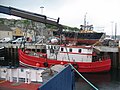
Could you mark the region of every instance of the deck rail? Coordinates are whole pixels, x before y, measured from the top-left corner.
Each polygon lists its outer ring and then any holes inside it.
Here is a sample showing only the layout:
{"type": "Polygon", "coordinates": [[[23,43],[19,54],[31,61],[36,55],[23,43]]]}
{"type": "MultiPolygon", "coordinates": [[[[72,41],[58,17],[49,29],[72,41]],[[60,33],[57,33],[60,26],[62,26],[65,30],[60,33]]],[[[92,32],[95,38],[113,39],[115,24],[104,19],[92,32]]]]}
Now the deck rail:
{"type": "Polygon", "coordinates": [[[73,64],[68,64],[66,68],[56,75],[54,76],[49,80],[37,89],[40,90],[47,90],[49,87],[49,90],[75,90],[75,85],[74,72],[78,73],[79,76],[86,82],[95,90],[100,90],[98,88],[89,81],[79,72],[71,65],[73,64]]]}
{"type": "Polygon", "coordinates": [[[100,90],[98,88],[89,81],[79,72],[78,71],[78,70],[74,68],[72,64],[69,63],[69,64],[73,69],[73,71],[74,69],[76,73],[85,81],[94,89],[96,90],[100,90]]]}

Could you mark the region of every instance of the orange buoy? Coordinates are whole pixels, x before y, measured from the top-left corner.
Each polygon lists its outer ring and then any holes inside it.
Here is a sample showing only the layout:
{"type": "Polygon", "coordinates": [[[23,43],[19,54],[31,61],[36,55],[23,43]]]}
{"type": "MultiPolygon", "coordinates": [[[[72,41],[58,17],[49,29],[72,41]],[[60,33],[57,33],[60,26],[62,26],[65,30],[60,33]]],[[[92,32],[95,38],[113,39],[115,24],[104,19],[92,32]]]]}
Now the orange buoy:
{"type": "Polygon", "coordinates": [[[61,62],[61,66],[62,65],[65,63],[61,62]]]}
{"type": "Polygon", "coordinates": [[[38,63],[35,64],[37,65],[35,66],[40,67],[40,64],[38,63]]]}

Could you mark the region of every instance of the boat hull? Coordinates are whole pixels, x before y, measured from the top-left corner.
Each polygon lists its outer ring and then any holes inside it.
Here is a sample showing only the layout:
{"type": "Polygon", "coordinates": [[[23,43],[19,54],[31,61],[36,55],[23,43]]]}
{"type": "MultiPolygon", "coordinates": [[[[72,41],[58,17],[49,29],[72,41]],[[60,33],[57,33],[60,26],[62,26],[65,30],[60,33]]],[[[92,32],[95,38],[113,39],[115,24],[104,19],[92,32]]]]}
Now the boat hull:
{"type": "MultiPolygon", "coordinates": [[[[86,44],[90,45],[94,44],[98,41],[104,36],[106,35],[103,33],[90,33],[92,32],[88,33],[82,33],[68,32],[64,31],[60,34],[64,35],[65,41],[67,42],[71,42],[69,41],[74,42],[76,42],[80,44],[86,44]]],[[[60,38],[59,35],[58,31],[53,31],[53,35],[59,38],[60,38]]]]}
{"type": "Polygon", "coordinates": [[[64,65],[70,63],[80,72],[90,73],[95,72],[105,72],[110,70],[111,66],[111,59],[107,58],[101,61],[91,62],[69,62],[65,61],[53,60],[41,57],[39,57],[31,56],[25,53],[20,49],[18,50],[19,56],[19,60],[21,64],[22,62],[22,66],[23,64],[25,65],[33,67],[38,67],[36,68],[41,67],[50,67],[52,65],[58,64],[62,64],[64,65]]]}
{"type": "Polygon", "coordinates": [[[100,40],[98,39],[79,39],[75,40],[74,38],[66,38],[66,41],[70,41],[73,42],[74,41],[79,43],[80,44],[86,44],[90,45],[94,44],[100,40]]]}

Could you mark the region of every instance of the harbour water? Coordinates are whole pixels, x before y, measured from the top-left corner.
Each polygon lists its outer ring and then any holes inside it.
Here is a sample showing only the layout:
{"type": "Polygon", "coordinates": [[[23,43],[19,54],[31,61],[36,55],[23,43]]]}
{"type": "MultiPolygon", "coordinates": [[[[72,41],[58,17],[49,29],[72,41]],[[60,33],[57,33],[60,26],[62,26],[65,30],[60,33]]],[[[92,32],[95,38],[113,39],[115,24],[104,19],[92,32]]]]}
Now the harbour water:
{"type": "MultiPolygon", "coordinates": [[[[120,90],[120,70],[113,69],[109,72],[103,73],[96,73],[92,74],[94,73],[88,74],[81,74],[86,78],[100,90],[120,90]]],[[[76,85],[76,90],[94,90],[91,86],[86,83],[83,79],[79,78],[77,78],[76,81],[75,87],[76,85]]]]}

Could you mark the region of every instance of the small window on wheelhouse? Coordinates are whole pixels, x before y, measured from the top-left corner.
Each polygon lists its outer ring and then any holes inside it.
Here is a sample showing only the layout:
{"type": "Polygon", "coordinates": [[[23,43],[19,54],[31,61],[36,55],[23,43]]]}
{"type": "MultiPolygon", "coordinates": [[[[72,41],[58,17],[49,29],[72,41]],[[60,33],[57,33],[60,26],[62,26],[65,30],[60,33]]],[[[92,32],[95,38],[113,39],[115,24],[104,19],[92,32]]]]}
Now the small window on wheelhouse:
{"type": "Polygon", "coordinates": [[[72,52],[72,49],[70,47],[69,52],[72,52]]]}
{"type": "Polygon", "coordinates": [[[55,45],[54,48],[55,49],[56,49],[55,45]]]}
{"type": "Polygon", "coordinates": [[[61,51],[65,50],[63,49],[65,48],[61,48],[61,51]]]}
{"type": "Polygon", "coordinates": [[[48,46],[48,49],[50,49],[50,46],[48,46]]]}
{"type": "Polygon", "coordinates": [[[81,53],[81,49],[78,49],[78,52],[81,53]]]}
{"type": "Polygon", "coordinates": [[[51,46],[51,49],[53,49],[53,46],[51,46]]]}

